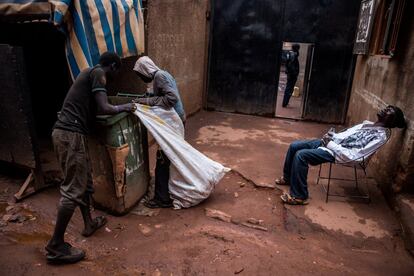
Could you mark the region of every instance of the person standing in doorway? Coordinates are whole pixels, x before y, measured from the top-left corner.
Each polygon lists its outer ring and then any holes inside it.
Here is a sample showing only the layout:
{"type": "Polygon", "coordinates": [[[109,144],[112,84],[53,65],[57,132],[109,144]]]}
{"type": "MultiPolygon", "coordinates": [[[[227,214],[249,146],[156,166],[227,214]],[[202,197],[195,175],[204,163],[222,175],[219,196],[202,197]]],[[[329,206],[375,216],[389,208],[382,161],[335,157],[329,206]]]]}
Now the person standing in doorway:
{"type": "Polygon", "coordinates": [[[118,54],[107,52],[101,55],[98,65],[84,70],[77,77],[67,94],[52,133],[52,138],[55,152],[62,170],[64,179],[60,186],[61,197],[59,202],[56,223],[53,236],[46,246],[47,260],[52,263],[74,263],[83,259],[86,253],[82,250],[74,247],[64,241],[64,234],[76,207],[80,207],[84,223],[83,236],[87,237],[91,235],[106,223],[106,218],[102,216],[93,219],[91,215],[91,199],[93,191],[90,161],[88,156],[87,141],[87,135],[92,132],[96,114],[115,114],[125,111],[134,111],[136,106],[132,103],[115,106],[108,103],[106,87],[107,79],[111,79],[121,66],[121,60],[118,54]]]}
{"type": "Polygon", "coordinates": [[[289,103],[290,97],[291,97],[298,77],[299,71],[299,63],[298,59],[300,46],[299,44],[293,44],[292,47],[292,51],[289,51],[286,63],[286,67],[287,81],[282,104],[282,107],[286,107],[289,103]]]}
{"type": "MultiPolygon", "coordinates": [[[[153,82],[153,92],[148,95],[150,97],[140,98],[138,99],[138,103],[151,106],[159,106],[163,108],[174,108],[185,126],[186,116],[181,99],[179,91],[177,87],[175,79],[167,71],[161,70],[148,56],[143,56],[138,59],[133,69],[140,78],[146,83],[153,82]]],[[[155,181],[155,193],[154,198],[144,204],[147,208],[168,208],[172,207],[172,201],[169,194],[169,173],[170,161],[164,152],[158,148],[156,156],[155,181]]]]}

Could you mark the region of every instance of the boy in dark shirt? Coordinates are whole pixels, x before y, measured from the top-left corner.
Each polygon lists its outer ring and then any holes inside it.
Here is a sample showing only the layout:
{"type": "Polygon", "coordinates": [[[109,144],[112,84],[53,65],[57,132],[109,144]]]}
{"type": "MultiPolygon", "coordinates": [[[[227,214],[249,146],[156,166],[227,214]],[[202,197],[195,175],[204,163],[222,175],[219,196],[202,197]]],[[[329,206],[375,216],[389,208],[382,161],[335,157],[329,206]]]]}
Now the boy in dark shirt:
{"type": "Polygon", "coordinates": [[[105,52],[100,58],[99,64],[91,68],[86,69],[80,73],[68,92],[52,133],[54,148],[64,175],[64,179],[60,186],[61,198],[59,203],[56,223],[53,235],[46,247],[48,261],[58,263],[73,263],[79,261],[85,257],[85,251],[73,247],[68,243],[64,241],[64,233],[76,207],[80,207],[85,227],[81,234],[87,238],[106,223],[106,218],[102,216],[92,219],[90,211],[91,197],[93,191],[90,162],[87,149],[87,136],[92,131],[96,114],[115,114],[125,111],[134,111],[135,105],[131,103],[115,106],[108,103],[106,92],[106,80],[110,78],[117,72],[121,65],[121,58],[115,53],[105,52]]]}

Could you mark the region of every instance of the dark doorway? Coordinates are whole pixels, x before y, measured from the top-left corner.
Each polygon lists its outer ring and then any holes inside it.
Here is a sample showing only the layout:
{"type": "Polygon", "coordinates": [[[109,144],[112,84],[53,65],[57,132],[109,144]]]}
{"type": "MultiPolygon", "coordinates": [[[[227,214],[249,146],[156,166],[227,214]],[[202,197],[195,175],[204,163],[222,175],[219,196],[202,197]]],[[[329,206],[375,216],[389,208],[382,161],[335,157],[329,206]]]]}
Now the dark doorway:
{"type": "Polygon", "coordinates": [[[51,24],[45,23],[34,23],[10,24],[2,23],[0,27],[2,34],[0,39],[0,43],[12,46],[17,46],[22,48],[27,80],[29,89],[37,137],[49,137],[58,112],[60,109],[66,94],[70,86],[71,81],[66,60],[65,47],[65,38],[64,34],[58,31],[56,27],[51,24]]]}
{"type": "MultiPolygon", "coordinates": [[[[32,118],[31,126],[34,130],[33,142],[40,157],[40,162],[44,171],[58,171],[56,160],[53,150],[51,139],[51,132],[57,117],[57,113],[61,108],[65,96],[71,84],[71,80],[66,60],[65,47],[65,38],[64,34],[51,24],[38,22],[34,23],[9,23],[1,22],[0,27],[1,33],[0,42],[22,50],[16,53],[24,66],[20,67],[16,74],[20,74],[25,76],[22,80],[27,87],[28,95],[28,112],[32,113],[32,118]]],[[[23,122],[14,121],[15,130],[27,127],[23,122]]],[[[9,120],[13,118],[3,118],[9,120]]]]}
{"type": "Polygon", "coordinates": [[[313,53],[314,45],[309,43],[287,42],[283,42],[281,57],[281,63],[279,77],[279,83],[277,87],[277,99],[275,115],[277,117],[295,119],[303,119],[303,112],[305,108],[308,89],[311,78],[311,72],[313,53]],[[299,47],[297,59],[299,64],[297,79],[293,85],[292,94],[288,101],[288,103],[284,108],[283,103],[287,87],[288,76],[288,72],[287,68],[293,64],[295,53],[292,53],[292,45],[297,44],[299,47]]]}

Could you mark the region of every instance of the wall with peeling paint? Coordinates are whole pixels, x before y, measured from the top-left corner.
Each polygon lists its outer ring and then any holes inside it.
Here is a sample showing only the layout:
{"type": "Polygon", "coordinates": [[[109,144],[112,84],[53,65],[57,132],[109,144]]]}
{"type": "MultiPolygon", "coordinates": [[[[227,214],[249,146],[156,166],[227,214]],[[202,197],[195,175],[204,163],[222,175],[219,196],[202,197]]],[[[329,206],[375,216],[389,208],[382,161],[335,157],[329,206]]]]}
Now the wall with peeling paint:
{"type": "Polygon", "coordinates": [[[147,30],[148,40],[147,50],[148,56],[152,58],[156,64],[173,75],[177,82],[181,95],[186,113],[189,114],[196,112],[202,107],[202,103],[204,87],[206,43],[206,13],[208,6],[208,0],[184,0],[178,1],[153,0],[148,1],[147,30]]]}
{"type": "Polygon", "coordinates": [[[373,159],[371,172],[387,194],[402,192],[414,192],[414,76],[414,20],[409,11],[414,10],[414,1],[406,1],[405,13],[403,18],[398,40],[396,55],[392,58],[381,56],[358,56],[347,117],[348,124],[353,124],[366,119],[375,121],[377,110],[390,104],[400,107],[405,113],[408,125],[407,130],[394,129],[390,141],[373,159]]]}

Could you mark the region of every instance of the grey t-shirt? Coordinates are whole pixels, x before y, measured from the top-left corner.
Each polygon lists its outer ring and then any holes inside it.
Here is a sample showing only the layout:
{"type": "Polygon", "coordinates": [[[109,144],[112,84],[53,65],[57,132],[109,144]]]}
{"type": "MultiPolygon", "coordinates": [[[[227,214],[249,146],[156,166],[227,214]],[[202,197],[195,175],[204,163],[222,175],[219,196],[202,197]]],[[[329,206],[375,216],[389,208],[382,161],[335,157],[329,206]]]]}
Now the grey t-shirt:
{"type": "Polygon", "coordinates": [[[165,108],[169,108],[173,107],[178,114],[182,121],[185,122],[186,116],[177,85],[175,79],[166,71],[162,70],[158,70],[154,75],[153,86],[153,96],[149,98],[147,104],[151,106],[157,105],[165,108]]]}
{"type": "Polygon", "coordinates": [[[96,92],[106,92],[105,83],[105,73],[99,64],[94,67],[86,69],[80,73],[66,95],[61,111],[55,124],[54,128],[66,130],[84,134],[89,134],[93,128],[96,114],[96,102],[94,97],[96,92]]]}

